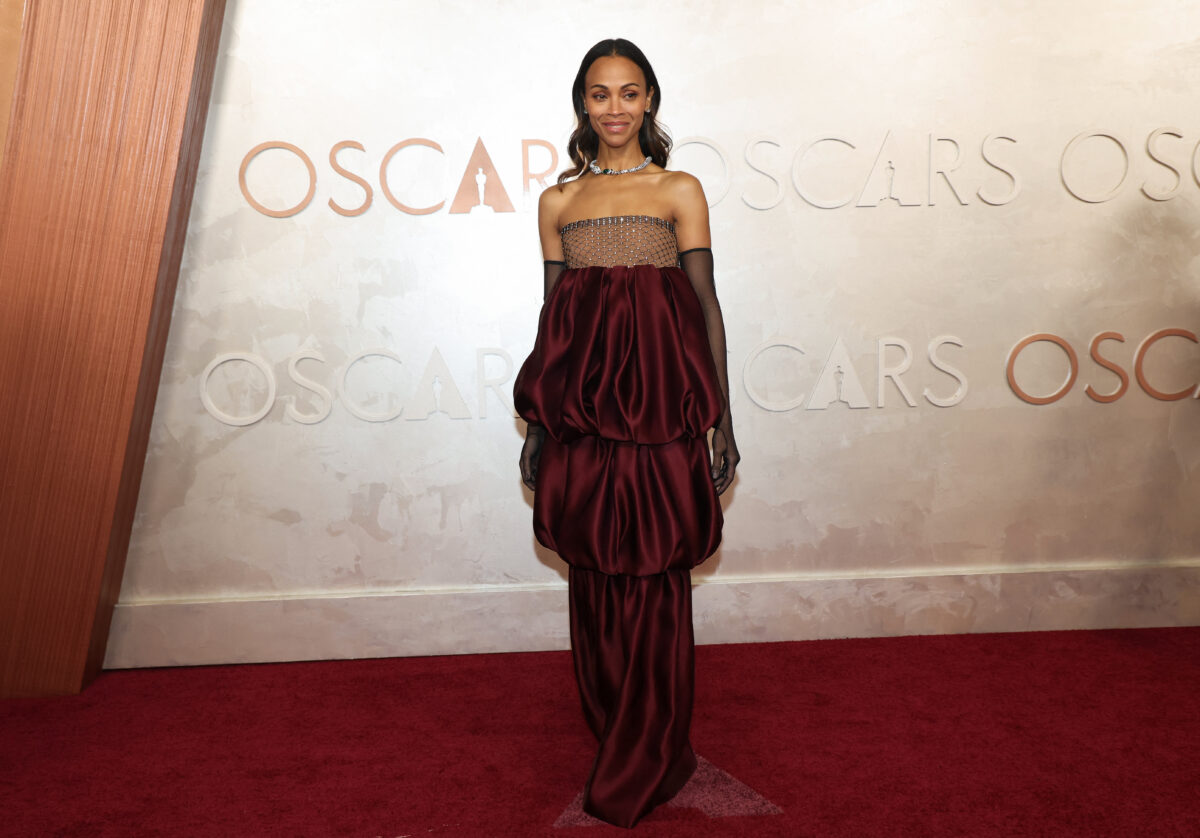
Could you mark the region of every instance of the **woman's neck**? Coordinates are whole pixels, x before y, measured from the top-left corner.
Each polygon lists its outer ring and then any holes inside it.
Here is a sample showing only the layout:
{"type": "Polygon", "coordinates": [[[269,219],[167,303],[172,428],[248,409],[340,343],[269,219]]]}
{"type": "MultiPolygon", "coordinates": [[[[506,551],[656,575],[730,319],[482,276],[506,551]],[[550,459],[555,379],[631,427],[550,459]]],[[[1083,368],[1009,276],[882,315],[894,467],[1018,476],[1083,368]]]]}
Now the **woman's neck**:
{"type": "Polygon", "coordinates": [[[601,143],[596,155],[596,162],[599,167],[618,171],[634,167],[642,163],[646,156],[642,151],[639,143],[634,142],[626,145],[619,149],[614,149],[601,143]]]}

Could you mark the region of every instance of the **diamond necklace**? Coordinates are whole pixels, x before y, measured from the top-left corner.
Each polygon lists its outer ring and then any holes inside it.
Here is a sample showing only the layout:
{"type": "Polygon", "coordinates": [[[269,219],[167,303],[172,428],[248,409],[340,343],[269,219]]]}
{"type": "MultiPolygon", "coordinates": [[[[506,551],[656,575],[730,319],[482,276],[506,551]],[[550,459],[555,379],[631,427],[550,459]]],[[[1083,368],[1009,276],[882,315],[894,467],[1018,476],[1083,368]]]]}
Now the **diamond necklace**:
{"type": "Polygon", "coordinates": [[[640,171],[650,164],[652,160],[651,156],[646,156],[644,160],[638,165],[634,167],[622,170],[616,170],[605,168],[602,170],[594,159],[590,164],[590,169],[594,174],[601,175],[621,175],[640,171]]]}

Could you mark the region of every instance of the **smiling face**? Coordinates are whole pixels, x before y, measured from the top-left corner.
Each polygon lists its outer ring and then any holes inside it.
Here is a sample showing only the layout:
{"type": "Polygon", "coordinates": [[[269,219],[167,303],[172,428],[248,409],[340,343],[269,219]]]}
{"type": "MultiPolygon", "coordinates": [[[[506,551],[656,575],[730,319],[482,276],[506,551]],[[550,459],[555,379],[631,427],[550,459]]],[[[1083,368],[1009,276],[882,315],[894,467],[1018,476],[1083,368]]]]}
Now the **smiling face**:
{"type": "Polygon", "coordinates": [[[585,108],[592,127],[603,143],[614,148],[622,147],[632,140],[636,142],[646,111],[650,108],[654,90],[648,90],[643,72],[632,60],[621,56],[605,56],[595,60],[585,75],[584,92],[585,108]]]}

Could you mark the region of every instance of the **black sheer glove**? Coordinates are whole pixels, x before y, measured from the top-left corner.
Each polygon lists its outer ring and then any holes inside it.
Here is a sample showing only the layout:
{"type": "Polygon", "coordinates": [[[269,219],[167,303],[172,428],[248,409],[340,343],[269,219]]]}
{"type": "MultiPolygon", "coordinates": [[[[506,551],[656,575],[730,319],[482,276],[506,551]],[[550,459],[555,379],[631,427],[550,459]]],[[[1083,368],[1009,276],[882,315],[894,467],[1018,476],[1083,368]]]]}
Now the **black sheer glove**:
{"type": "Polygon", "coordinates": [[[734,436],[730,407],[726,341],[723,319],[715,288],[713,255],[710,248],[692,248],[680,254],[680,265],[688,277],[703,309],[710,346],[724,403],[724,410],[714,429],[712,440],[712,477],[717,494],[723,493],[732,483],[740,457],[734,436]]]}
{"type": "MultiPolygon", "coordinates": [[[[520,454],[519,465],[523,483],[532,490],[536,490],[536,478],[542,445],[546,434],[545,427],[530,423],[527,427],[527,435],[520,454]]],[[[544,300],[548,297],[554,285],[565,267],[565,261],[547,260],[544,263],[544,300]]]]}
{"type": "Polygon", "coordinates": [[[565,262],[554,260],[546,260],[544,263],[544,300],[549,296],[550,292],[558,278],[565,268],[565,262]]]}
{"type": "Polygon", "coordinates": [[[522,448],[519,463],[522,480],[525,485],[532,490],[536,490],[536,478],[542,445],[545,437],[545,428],[539,425],[530,424],[527,429],[527,435],[522,448]]]}

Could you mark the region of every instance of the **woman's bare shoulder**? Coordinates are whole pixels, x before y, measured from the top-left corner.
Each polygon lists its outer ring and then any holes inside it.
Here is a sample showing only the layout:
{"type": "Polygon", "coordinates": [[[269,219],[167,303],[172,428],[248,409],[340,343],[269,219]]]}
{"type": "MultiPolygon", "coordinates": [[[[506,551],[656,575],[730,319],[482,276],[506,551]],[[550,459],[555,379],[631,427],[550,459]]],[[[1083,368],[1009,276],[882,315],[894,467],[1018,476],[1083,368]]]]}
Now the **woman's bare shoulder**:
{"type": "Polygon", "coordinates": [[[538,205],[539,217],[548,223],[553,223],[558,226],[557,222],[578,192],[580,183],[578,178],[561,184],[552,184],[541,192],[538,205]]]}
{"type": "Polygon", "coordinates": [[[688,172],[669,172],[671,176],[664,185],[664,191],[670,204],[676,228],[677,241],[681,251],[697,248],[711,246],[711,234],[709,228],[708,204],[700,181],[688,172]]]}
{"type": "Polygon", "coordinates": [[[696,177],[687,172],[681,171],[664,171],[663,189],[677,207],[684,208],[698,204],[707,205],[702,185],[696,177]]]}

